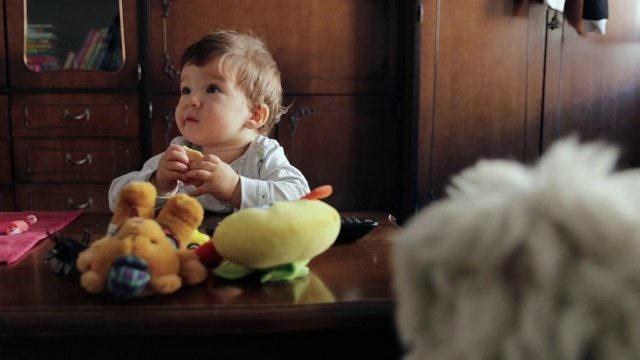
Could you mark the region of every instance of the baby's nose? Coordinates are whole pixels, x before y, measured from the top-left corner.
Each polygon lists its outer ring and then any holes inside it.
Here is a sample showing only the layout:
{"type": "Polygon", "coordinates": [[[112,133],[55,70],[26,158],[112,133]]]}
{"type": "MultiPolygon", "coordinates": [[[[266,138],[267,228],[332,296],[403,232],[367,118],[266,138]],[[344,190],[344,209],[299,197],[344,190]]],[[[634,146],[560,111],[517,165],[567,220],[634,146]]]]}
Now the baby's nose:
{"type": "Polygon", "coordinates": [[[187,102],[188,106],[192,107],[196,107],[200,106],[200,100],[198,96],[194,94],[190,94],[187,102]]]}

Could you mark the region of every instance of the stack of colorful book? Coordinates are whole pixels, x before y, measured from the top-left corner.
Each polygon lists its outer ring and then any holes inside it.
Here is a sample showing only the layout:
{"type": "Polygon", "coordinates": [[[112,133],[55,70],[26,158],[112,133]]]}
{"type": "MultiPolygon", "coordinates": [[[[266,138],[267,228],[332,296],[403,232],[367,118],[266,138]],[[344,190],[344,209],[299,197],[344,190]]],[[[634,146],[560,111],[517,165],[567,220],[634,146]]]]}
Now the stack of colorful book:
{"type": "Polygon", "coordinates": [[[26,53],[27,59],[27,64],[30,69],[37,72],[55,70],[60,69],[60,62],[58,58],[60,55],[60,50],[58,44],[58,39],[55,26],[48,24],[29,24],[27,31],[26,53]]]}

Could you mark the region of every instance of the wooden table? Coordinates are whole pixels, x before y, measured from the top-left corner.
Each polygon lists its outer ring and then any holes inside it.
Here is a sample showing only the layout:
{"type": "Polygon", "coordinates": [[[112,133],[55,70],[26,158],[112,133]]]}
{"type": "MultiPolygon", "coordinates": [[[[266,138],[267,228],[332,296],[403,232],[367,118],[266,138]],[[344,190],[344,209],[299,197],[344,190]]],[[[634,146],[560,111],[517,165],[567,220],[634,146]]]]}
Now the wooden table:
{"type": "MultiPolygon", "coordinates": [[[[261,353],[265,347],[274,347],[275,354],[303,357],[299,352],[314,348],[314,354],[346,356],[342,348],[366,346],[370,355],[377,358],[381,355],[396,356],[398,351],[393,324],[394,305],[390,269],[390,237],[398,228],[393,217],[381,212],[344,213],[342,214],[376,219],[380,225],[365,237],[352,243],[336,244],[311,262],[309,276],[291,282],[262,284],[254,276],[233,282],[211,276],[204,284],[184,287],[174,294],[123,300],[106,293],[93,295],[81,288],[77,279],[56,275],[43,258],[53,245],[47,242],[14,267],[0,267],[0,348],[3,354],[22,354],[33,349],[33,343],[45,344],[52,351],[67,351],[106,343],[105,339],[123,346],[129,344],[138,349],[143,342],[149,348],[137,355],[145,357],[157,350],[161,356],[184,348],[177,344],[184,342],[193,352],[195,348],[205,350],[204,355],[229,354],[236,358],[250,357],[261,353]],[[192,346],[199,341],[208,342],[204,348],[192,346]],[[287,346],[274,346],[281,341],[287,346]]],[[[109,215],[85,214],[63,231],[65,235],[80,240],[85,229],[92,231],[92,241],[104,235],[109,215]]],[[[113,345],[92,356],[105,357],[123,355],[113,352],[120,347],[113,345]]],[[[207,216],[202,228],[221,219],[215,216],[207,216]]]]}

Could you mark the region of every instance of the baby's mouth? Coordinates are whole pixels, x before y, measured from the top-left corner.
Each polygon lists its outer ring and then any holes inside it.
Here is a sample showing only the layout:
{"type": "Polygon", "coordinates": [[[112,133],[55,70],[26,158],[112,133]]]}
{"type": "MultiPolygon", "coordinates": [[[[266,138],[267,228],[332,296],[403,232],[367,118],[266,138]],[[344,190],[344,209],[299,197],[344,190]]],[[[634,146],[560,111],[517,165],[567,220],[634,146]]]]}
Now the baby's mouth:
{"type": "Polygon", "coordinates": [[[188,117],[185,119],[185,123],[194,122],[199,122],[198,119],[197,119],[193,117],[188,117]]]}

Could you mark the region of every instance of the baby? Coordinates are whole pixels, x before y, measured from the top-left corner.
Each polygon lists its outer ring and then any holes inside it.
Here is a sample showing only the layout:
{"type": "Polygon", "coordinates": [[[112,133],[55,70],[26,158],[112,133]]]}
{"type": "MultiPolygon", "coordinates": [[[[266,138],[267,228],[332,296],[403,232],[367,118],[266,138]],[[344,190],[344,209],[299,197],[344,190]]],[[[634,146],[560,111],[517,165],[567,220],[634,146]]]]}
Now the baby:
{"type": "Polygon", "coordinates": [[[229,213],[239,209],[267,204],[274,201],[297,200],[309,192],[309,186],[303,174],[290,164],[278,142],[267,136],[288,108],[282,105],[283,93],[279,70],[264,42],[253,35],[237,31],[219,31],[205,36],[185,50],[181,60],[180,99],[175,112],[176,123],[181,135],[172,140],[166,151],[149,159],[140,171],[131,172],[115,179],[112,183],[109,192],[110,209],[114,209],[119,192],[126,184],[136,181],[148,181],[156,187],[158,195],[156,207],[164,205],[169,197],[179,192],[185,192],[197,198],[206,210],[218,213],[229,213]]]}

